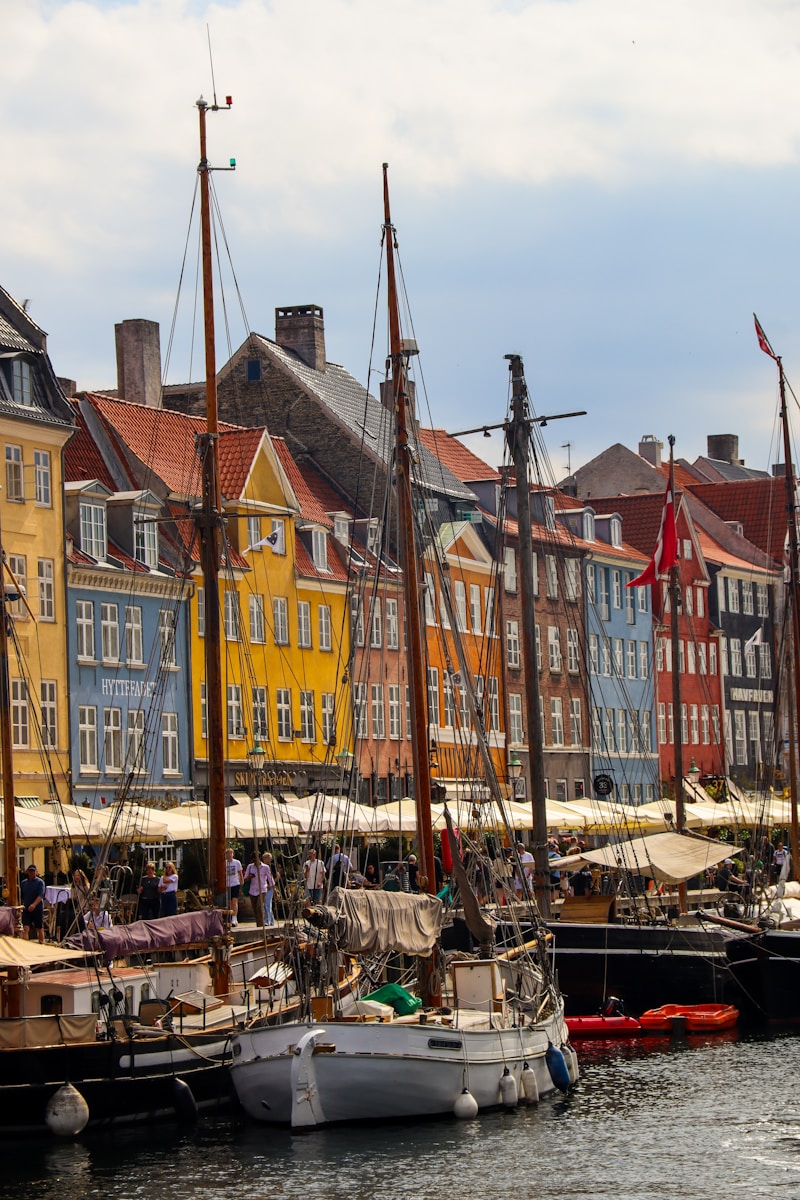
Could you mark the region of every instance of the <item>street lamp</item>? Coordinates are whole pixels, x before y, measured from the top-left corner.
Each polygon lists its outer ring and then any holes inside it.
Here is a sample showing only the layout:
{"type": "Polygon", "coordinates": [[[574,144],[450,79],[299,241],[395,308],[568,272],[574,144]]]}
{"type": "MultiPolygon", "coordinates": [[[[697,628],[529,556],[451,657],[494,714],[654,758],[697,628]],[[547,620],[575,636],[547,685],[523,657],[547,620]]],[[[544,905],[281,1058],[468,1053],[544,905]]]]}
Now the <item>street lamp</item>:
{"type": "Polygon", "coordinates": [[[508,756],[508,776],[512,786],[512,799],[516,800],[517,792],[517,784],[523,773],[523,764],[516,752],[513,748],[508,756]]]}
{"type": "Polygon", "coordinates": [[[702,774],[701,769],[697,767],[694,757],[692,757],[690,766],[687,770],[685,776],[687,780],[692,787],[696,787],[699,783],[702,774]]]}
{"type": "Polygon", "coordinates": [[[256,831],[255,808],[255,798],[260,796],[262,776],[266,759],[266,753],[260,741],[256,740],[255,744],[246,752],[249,766],[250,783],[249,792],[250,796],[251,822],[253,829],[253,841],[254,851],[258,849],[258,840],[256,831]]]}

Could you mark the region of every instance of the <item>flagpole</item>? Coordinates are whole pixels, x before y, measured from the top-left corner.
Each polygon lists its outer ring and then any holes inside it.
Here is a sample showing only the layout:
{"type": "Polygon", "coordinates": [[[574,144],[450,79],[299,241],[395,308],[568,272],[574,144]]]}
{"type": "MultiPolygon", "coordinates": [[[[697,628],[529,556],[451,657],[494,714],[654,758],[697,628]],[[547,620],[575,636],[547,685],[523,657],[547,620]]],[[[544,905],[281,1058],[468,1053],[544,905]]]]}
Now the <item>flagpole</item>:
{"type": "MultiPolygon", "coordinates": [[[[676,816],[676,830],[681,835],[685,829],[685,807],[683,789],[683,740],[681,686],[679,663],[679,611],[681,600],[680,566],[678,560],[670,567],[669,586],[671,626],[674,757],[676,816]]],[[[669,435],[670,454],[669,471],[670,489],[677,530],[677,517],[675,501],[674,464],[674,435],[669,435]]],[[[685,881],[678,884],[679,912],[684,915],[687,911],[687,891],[685,881]]]]}

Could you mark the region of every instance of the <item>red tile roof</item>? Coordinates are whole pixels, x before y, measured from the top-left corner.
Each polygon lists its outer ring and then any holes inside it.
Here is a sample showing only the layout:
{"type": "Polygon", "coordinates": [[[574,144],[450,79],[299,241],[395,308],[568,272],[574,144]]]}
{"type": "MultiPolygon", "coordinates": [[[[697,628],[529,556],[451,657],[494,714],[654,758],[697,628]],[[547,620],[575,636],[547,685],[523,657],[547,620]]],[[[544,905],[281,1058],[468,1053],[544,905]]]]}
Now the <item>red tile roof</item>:
{"type": "Polygon", "coordinates": [[[257,453],[264,437],[264,427],[252,428],[227,428],[221,432],[218,443],[218,457],[221,494],[229,499],[240,498],[244,492],[257,453]]]}
{"type": "Polygon", "coordinates": [[[472,482],[482,480],[500,480],[501,476],[498,471],[488,465],[456,438],[450,436],[445,430],[438,428],[419,428],[420,441],[462,482],[472,482]]]}
{"type": "Polygon", "coordinates": [[[88,430],[83,416],[76,402],[71,402],[77,424],[77,430],[65,447],[64,462],[64,482],[78,482],[97,479],[113,492],[117,490],[117,485],[111,475],[93,438],[88,430]]]}
{"type": "Polygon", "coordinates": [[[723,520],[740,523],[745,537],[766,553],[777,564],[783,563],[784,545],[787,529],[786,515],[785,482],[783,478],[764,478],[748,480],[703,484],[693,483],[690,488],[693,494],[723,520]]]}
{"type": "Polygon", "coordinates": [[[296,541],[296,551],[295,562],[297,573],[302,576],[323,580],[334,580],[341,583],[346,583],[349,578],[347,569],[341,560],[331,539],[329,539],[328,550],[328,571],[322,571],[317,568],[299,537],[296,541]]]}
{"type": "Polygon", "coordinates": [[[300,467],[293,457],[284,439],[279,436],[272,439],[276,453],[294,491],[300,506],[300,514],[303,519],[331,528],[334,523],[328,514],[334,512],[352,512],[352,506],[345,502],[310,463],[305,460],[300,467]]]}

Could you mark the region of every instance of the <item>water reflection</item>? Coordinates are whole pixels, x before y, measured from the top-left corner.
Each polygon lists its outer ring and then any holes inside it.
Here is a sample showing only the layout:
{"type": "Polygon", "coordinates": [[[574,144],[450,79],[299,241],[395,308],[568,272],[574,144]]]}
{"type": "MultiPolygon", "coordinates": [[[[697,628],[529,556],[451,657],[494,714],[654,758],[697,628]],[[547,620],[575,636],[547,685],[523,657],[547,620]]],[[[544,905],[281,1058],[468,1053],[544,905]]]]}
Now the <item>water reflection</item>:
{"type": "Polygon", "coordinates": [[[37,1200],[139,1200],[166,1189],[170,1200],[241,1200],[243,1193],[255,1200],[272,1191],[289,1200],[422,1200],[443,1196],[471,1200],[526,1194],[545,1200],[667,1200],[719,1197],[729,1200],[795,1200],[800,1193],[800,1121],[792,1107],[797,1041],[793,1034],[777,1036],[709,1037],[674,1043],[667,1039],[623,1040],[579,1045],[583,1081],[571,1095],[544,1102],[537,1108],[494,1113],[466,1125],[451,1120],[330,1130],[301,1135],[220,1118],[203,1122],[190,1134],[172,1127],[86,1136],[78,1142],[31,1144],[4,1153],[0,1200],[19,1200],[20,1191],[35,1190],[37,1200]]]}

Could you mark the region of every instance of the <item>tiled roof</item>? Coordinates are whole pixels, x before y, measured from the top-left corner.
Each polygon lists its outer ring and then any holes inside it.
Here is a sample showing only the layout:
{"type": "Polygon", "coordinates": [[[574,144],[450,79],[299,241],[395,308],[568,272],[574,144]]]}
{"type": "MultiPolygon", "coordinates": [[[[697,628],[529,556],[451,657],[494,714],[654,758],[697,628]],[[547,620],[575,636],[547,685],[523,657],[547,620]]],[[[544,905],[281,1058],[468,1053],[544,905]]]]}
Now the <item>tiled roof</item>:
{"type": "MultiPolygon", "coordinates": [[[[205,421],[168,410],[113,399],[103,395],[86,393],[86,398],[109,431],[113,431],[122,448],[127,447],[144,466],[163,482],[177,496],[199,496],[201,489],[201,470],[195,444],[196,435],[207,432],[205,421]]],[[[220,433],[239,432],[239,427],[220,423],[220,433]]],[[[231,465],[229,486],[237,474],[231,465]]],[[[146,477],[137,481],[143,486],[148,486],[146,477]]],[[[233,454],[237,443],[232,443],[233,454]]]]}
{"type": "Polygon", "coordinates": [[[116,484],[93,438],[87,429],[84,417],[76,402],[71,402],[77,421],[77,431],[66,445],[64,459],[64,477],[65,483],[97,479],[113,492],[117,490],[116,484]]]}
{"type": "MultiPolygon", "coordinates": [[[[684,466],[677,460],[674,464],[674,477],[676,488],[683,489],[692,489],[698,485],[698,478],[696,473],[684,466]]],[[[669,463],[662,463],[658,470],[663,477],[665,482],[669,480],[670,474],[669,463]]]]}
{"type": "Polygon", "coordinates": [[[419,436],[421,441],[452,473],[456,478],[464,482],[470,482],[501,479],[499,472],[488,465],[456,438],[449,435],[443,428],[419,428],[419,436]]]}
{"type": "Polygon", "coordinates": [[[699,456],[693,465],[696,472],[711,482],[736,481],[758,478],[769,478],[768,472],[746,467],[737,463],[731,463],[724,460],[713,459],[706,456],[699,456]]]}
{"type": "Polygon", "coordinates": [[[315,566],[314,562],[300,538],[296,538],[296,545],[295,566],[298,574],[305,577],[310,577],[321,580],[334,580],[341,583],[347,583],[349,578],[347,570],[338,555],[332,539],[328,541],[328,571],[321,571],[315,566]]]}
{"type": "MultiPolygon", "coordinates": [[[[253,334],[287,375],[294,376],[306,393],[318,399],[339,423],[343,425],[357,443],[361,442],[387,466],[391,463],[394,449],[394,439],[388,412],[363,386],[341,366],[327,361],[324,371],[318,371],[308,365],[295,353],[280,346],[274,341],[262,335],[253,334]]],[[[433,487],[457,499],[474,500],[474,494],[429,452],[423,443],[419,448],[419,459],[415,481],[422,486],[433,487]]]]}
{"type": "Polygon", "coordinates": [[[308,461],[304,461],[302,466],[297,463],[283,438],[275,437],[272,442],[281,465],[285,472],[300,505],[300,514],[303,519],[331,528],[334,523],[328,514],[332,512],[351,511],[351,506],[343,500],[308,461]]]}
{"type": "Polygon", "coordinates": [[[25,351],[33,353],[38,353],[38,348],[34,347],[30,341],[26,338],[0,313],[0,347],[7,350],[12,350],[25,351]]]}
{"type": "Polygon", "coordinates": [[[769,555],[770,559],[776,563],[782,563],[787,528],[786,517],[785,482],[783,478],[768,477],[727,483],[693,484],[691,490],[694,495],[725,521],[734,521],[740,523],[745,537],[769,555]]]}
{"type": "Polygon", "coordinates": [[[263,439],[264,431],[261,427],[249,428],[227,428],[221,432],[218,442],[218,459],[221,493],[229,499],[242,497],[254,460],[263,439]]]}

